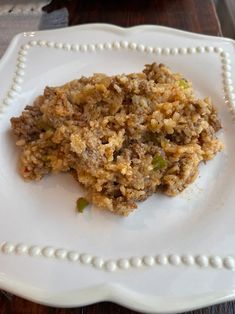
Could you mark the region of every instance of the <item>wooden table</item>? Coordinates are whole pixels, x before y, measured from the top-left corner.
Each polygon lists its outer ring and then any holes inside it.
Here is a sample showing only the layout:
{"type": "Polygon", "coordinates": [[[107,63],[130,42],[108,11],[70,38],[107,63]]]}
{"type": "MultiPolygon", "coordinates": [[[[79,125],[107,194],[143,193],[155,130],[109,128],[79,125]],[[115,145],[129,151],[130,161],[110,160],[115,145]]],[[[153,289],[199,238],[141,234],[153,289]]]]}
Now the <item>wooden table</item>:
{"type": "MultiPolygon", "coordinates": [[[[69,12],[69,21],[70,25],[97,22],[110,23],[125,26],[129,26],[141,24],[155,24],[167,26],[204,34],[220,36],[222,35],[220,26],[212,0],[117,0],[80,0],[76,1],[62,0],[54,0],[44,9],[48,12],[66,6],[69,12]]],[[[15,296],[9,296],[0,294],[0,314],[6,314],[11,313],[18,314],[50,314],[73,314],[77,313],[86,314],[134,314],[135,312],[124,308],[115,304],[106,302],[75,309],[56,309],[36,304],[15,296]]],[[[229,302],[227,303],[191,312],[192,314],[221,313],[228,314],[235,313],[235,302],[229,302]]]]}

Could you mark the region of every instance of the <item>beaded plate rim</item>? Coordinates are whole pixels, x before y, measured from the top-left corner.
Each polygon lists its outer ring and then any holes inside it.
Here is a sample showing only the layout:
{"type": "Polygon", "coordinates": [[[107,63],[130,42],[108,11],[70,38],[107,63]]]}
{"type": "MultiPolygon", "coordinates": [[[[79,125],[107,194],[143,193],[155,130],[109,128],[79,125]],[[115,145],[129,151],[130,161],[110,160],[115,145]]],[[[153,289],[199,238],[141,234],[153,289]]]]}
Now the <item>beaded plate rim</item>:
{"type": "MultiPolygon", "coordinates": [[[[35,47],[54,49],[60,49],[69,52],[93,53],[98,51],[127,49],[141,53],[160,55],[178,55],[212,53],[217,54],[221,62],[224,99],[225,104],[235,123],[235,95],[233,86],[230,54],[222,48],[218,46],[195,46],[187,47],[163,48],[159,46],[151,46],[140,44],[130,41],[117,41],[92,44],[72,44],[65,42],[55,42],[39,39],[41,40],[30,40],[22,45],[18,51],[15,69],[11,85],[2,101],[0,103],[0,118],[14,100],[21,92],[21,86],[24,82],[25,70],[27,67],[27,57],[29,50],[35,47]]],[[[164,265],[179,266],[197,266],[200,268],[211,267],[215,269],[223,269],[235,270],[235,257],[231,256],[221,256],[215,255],[211,256],[203,255],[184,255],[176,254],[148,256],[122,258],[115,260],[108,260],[86,253],[79,253],[75,251],[71,251],[61,248],[54,248],[46,246],[42,247],[35,245],[26,245],[21,243],[13,244],[9,242],[4,242],[0,244],[0,252],[7,254],[14,253],[16,255],[41,256],[47,258],[54,258],[58,260],[66,260],[74,262],[78,261],[81,264],[92,266],[96,268],[108,271],[125,270],[131,267],[136,268],[143,266],[148,267],[164,265]]]]}
{"type": "Polygon", "coordinates": [[[31,40],[21,46],[18,52],[16,64],[13,77],[11,81],[11,85],[2,101],[0,103],[0,116],[4,113],[7,107],[20,93],[26,66],[28,52],[32,48],[37,46],[38,47],[53,49],[60,49],[66,51],[88,53],[92,53],[105,50],[115,50],[126,49],[143,53],[159,55],[182,55],[191,54],[214,53],[219,56],[222,68],[222,79],[224,96],[224,100],[226,105],[233,117],[234,122],[235,120],[235,95],[232,78],[231,80],[232,72],[230,54],[220,47],[216,46],[201,46],[166,48],[162,48],[159,46],[151,46],[125,41],[118,41],[92,44],[74,44],[59,42],[55,42],[43,40],[31,40]]]}

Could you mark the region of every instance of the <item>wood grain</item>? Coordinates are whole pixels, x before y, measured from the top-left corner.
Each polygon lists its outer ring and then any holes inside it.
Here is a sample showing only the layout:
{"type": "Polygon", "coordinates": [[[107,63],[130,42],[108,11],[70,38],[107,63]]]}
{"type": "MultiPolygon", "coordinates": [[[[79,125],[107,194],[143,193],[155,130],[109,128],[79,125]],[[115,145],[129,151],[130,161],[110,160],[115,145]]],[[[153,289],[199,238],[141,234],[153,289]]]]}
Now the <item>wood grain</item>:
{"type": "MultiPolygon", "coordinates": [[[[130,310],[118,305],[108,302],[104,302],[84,307],[70,309],[56,308],[49,307],[30,302],[18,297],[13,296],[11,300],[7,299],[2,295],[0,295],[0,314],[138,314],[137,312],[130,310]]],[[[184,314],[235,314],[235,302],[228,302],[226,303],[217,305],[185,313],[184,314]]]]}
{"type": "Polygon", "coordinates": [[[117,24],[123,26],[130,26],[142,24],[157,24],[210,35],[221,35],[221,28],[215,10],[213,0],[126,0],[120,0],[116,1],[108,0],[87,0],[73,1],[53,0],[49,5],[45,7],[45,11],[49,12],[57,8],[67,7],[69,14],[69,21],[70,25],[75,25],[85,23],[92,23],[96,22],[117,24]]]}
{"type": "MultiPolygon", "coordinates": [[[[123,26],[129,26],[141,24],[157,24],[209,35],[222,35],[220,26],[212,0],[120,0],[116,1],[112,0],[81,0],[77,1],[61,0],[54,0],[43,9],[48,12],[64,7],[68,8],[69,14],[69,24],[74,25],[84,23],[98,22],[115,24],[123,26]]],[[[25,300],[16,296],[10,296],[0,293],[0,314],[8,314],[12,313],[17,314],[133,314],[138,313],[115,304],[106,302],[74,309],[63,309],[47,307],[31,302],[25,300]]],[[[233,302],[222,304],[186,313],[189,314],[221,314],[219,313],[230,314],[235,313],[235,303],[233,302]]]]}

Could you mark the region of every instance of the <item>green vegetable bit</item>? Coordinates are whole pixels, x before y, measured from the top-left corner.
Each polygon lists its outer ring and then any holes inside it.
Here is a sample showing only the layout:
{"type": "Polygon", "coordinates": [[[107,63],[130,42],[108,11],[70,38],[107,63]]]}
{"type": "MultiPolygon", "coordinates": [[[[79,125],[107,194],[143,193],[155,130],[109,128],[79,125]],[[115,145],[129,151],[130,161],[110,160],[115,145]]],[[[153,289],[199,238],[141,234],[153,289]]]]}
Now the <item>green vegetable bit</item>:
{"type": "Polygon", "coordinates": [[[179,81],[179,86],[183,88],[184,89],[188,88],[189,86],[186,80],[182,79],[180,80],[179,81]]]}
{"type": "Polygon", "coordinates": [[[82,197],[78,198],[78,199],[76,203],[78,212],[80,213],[84,213],[83,212],[85,208],[86,207],[90,204],[89,203],[86,198],[82,197]]]}
{"type": "Polygon", "coordinates": [[[153,158],[152,163],[154,171],[155,170],[160,170],[166,167],[167,165],[167,161],[160,155],[155,155],[153,158]]]}

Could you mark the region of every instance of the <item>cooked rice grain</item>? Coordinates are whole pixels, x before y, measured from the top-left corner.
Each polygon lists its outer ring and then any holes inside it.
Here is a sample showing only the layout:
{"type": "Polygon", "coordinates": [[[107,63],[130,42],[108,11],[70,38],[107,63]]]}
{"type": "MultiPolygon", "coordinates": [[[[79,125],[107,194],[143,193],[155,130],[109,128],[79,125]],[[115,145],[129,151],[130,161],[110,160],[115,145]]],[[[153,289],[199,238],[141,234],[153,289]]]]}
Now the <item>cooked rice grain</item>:
{"type": "Polygon", "coordinates": [[[16,144],[21,148],[20,161],[20,172],[24,179],[38,180],[50,172],[74,172],[79,183],[87,188],[89,199],[96,205],[121,215],[127,215],[137,207],[136,202],[145,200],[149,196],[159,190],[168,195],[174,196],[184,190],[198,176],[198,166],[200,162],[212,159],[222,148],[222,144],[214,135],[221,127],[216,111],[210,99],[197,99],[194,95],[191,83],[187,81],[179,74],[172,73],[165,65],[153,63],[145,66],[144,72],[125,75],[108,76],[103,74],[95,74],[90,78],[83,77],[56,88],[45,87],[44,95],[38,97],[31,106],[27,106],[20,117],[11,119],[12,128],[17,138],[16,144]],[[157,160],[161,160],[161,167],[153,164],[157,160]]]}

